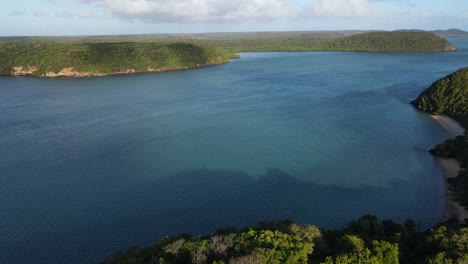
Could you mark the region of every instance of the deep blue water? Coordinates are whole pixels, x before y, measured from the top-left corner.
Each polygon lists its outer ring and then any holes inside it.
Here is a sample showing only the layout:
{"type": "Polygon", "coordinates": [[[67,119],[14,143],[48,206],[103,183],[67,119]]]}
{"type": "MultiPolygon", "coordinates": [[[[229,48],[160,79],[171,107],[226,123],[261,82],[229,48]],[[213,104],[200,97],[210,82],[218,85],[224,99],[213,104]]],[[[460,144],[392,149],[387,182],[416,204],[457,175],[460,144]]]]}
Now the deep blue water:
{"type": "Polygon", "coordinates": [[[429,117],[414,110],[408,103],[434,81],[468,64],[468,40],[451,40],[461,50],[455,53],[398,54],[321,52],[309,53],[248,53],[226,65],[187,71],[94,78],[70,79],[0,78],[0,263],[82,263],[99,260],[131,245],[148,245],[163,236],[187,232],[203,234],[225,226],[244,226],[259,221],[291,218],[302,224],[316,224],[324,228],[339,227],[367,212],[398,221],[413,217],[425,228],[439,221],[443,208],[443,184],[439,168],[426,150],[448,137],[447,133],[429,117]]]}

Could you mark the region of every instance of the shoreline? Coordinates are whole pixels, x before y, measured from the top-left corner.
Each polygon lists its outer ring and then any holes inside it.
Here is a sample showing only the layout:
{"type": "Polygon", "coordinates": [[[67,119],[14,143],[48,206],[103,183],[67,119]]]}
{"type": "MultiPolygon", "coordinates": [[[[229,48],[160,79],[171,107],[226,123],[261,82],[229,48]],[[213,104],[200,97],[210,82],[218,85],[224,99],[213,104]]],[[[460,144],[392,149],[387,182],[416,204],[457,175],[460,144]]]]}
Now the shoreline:
{"type": "Polygon", "coordinates": [[[450,133],[452,137],[455,137],[459,135],[463,135],[465,130],[458,122],[451,118],[447,116],[443,115],[431,115],[432,118],[437,121],[437,123],[443,127],[446,131],[450,133]]]}
{"type": "Polygon", "coordinates": [[[66,67],[57,73],[53,72],[49,72],[45,74],[39,75],[33,75],[36,70],[31,72],[20,73],[14,72],[8,75],[3,75],[6,77],[33,77],[49,79],[62,78],[75,78],[98,77],[114,76],[125,75],[130,75],[146,73],[154,73],[171,72],[189,70],[212,67],[217,66],[223,65],[229,63],[229,62],[216,63],[212,63],[198,64],[192,66],[174,67],[173,68],[167,67],[162,67],[154,69],[150,68],[146,70],[139,70],[129,69],[124,71],[107,73],[80,72],[74,70],[74,67],[66,67]]]}
{"type": "MultiPolygon", "coordinates": [[[[441,222],[446,222],[455,217],[459,222],[463,223],[465,218],[468,218],[468,210],[466,209],[456,201],[454,199],[450,191],[449,178],[453,178],[457,177],[458,173],[461,168],[460,163],[455,159],[444,159],[435,157],[435,159],[439,165],[444,179],[445,199],[445,206],[442,217],[441,222]]],[[[465,130],[459,123],[452,119],[446,116],[437,116],[431,115],[432,118],[441,126],[454,137],[459,135],[463,135],[465,130]]]]}

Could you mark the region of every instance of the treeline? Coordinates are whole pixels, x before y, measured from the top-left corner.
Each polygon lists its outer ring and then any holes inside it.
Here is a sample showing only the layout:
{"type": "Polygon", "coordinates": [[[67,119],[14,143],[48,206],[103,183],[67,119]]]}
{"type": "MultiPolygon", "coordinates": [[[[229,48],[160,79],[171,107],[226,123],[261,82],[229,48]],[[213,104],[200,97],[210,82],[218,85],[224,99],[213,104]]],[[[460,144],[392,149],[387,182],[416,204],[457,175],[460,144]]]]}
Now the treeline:
{"type": "Polygon", "coordinates": [[[210,65],[228,62],[230,58],[239,57],[234,53],[241,52],[289,51],[357,51],[380,52],[425,52],[454,50],[453,46],[444,39],[431,33],[423,32],[370,32],[348,36],[333,37],[330,33],[319,35],[287,35],[257,35],[249,35],[245,38],[230,38],[220,39],[200,38],[184,39],[167,37],[154,39],[141,37],[132,42],[114,42],[120,40],[131,40],[131,37],[107,37],[103,39],[114,41],[106,43],[75,43],[71,41],[38,41],[27,38],[19,38],[8,41],[0,41],[0,75],[26,75],[43,76],[49,73],[56,73],[66,68],[72,68],[76,72],[91,75],[103,75],[128,71],[135,72],[154,70],[158,69],[163,70],[180,69],[210,65]]]}
{"type": "Polygon", "coordinates": [[[355,51],[378,52],[423,52],[450,51],[455,49],[447,40],[431,33],[425,32],[403,32],[396,31],[392,32],[371,32],[342,37],[317,37],[304,35],[304,36],[256,38],[217,40],[193,40],[197,43],[202,43],[214,47],[220,47],[228,49],[234,52],[252,52],[275,51],[355,51]]]}
{"type": "Polygon", "coordinates": [[[451,225],[437,227],[424,231],[419,231],[415,222],[408,219],[403,225],[388,221],[378,221],[376,217],[367,215],[349,224],[346,228],[334,230],[321,230],[314,226],[307,225],[301,226],[288,221],[269,223],[260,223],[255,226],[241,230],[231,229],[220,230],[209,236],[196,237],[186,234],[173,237],[165,237],[150,247],[141,248],[137,247],[132,247],[102,262],[102,264],[191,263],[257,264],[310,263],[338,263],[343,264],[360,263],[364,264],[379,263],[385,264],[408,263],[414,264],[421,263],[466,263],[468,259],[468,227],[451,225]]]}
{"type": "Polygon", "coordinates": [[[240,32],[181,34],[163,34],[129,35],[88,36],[66,37],[0,37],[0,41],[40,41],[70,43],[151,42],[195,42],[207,44],[211,46],[232,48],[238,51],[248,51],[319,50],[358,50],[371,51],[375,49],[386,51],[390,50],[417,51],[435,51],[442,50],[448,44],[443,38],[447,36],[451,37],[454,33],[468,35],[466,31],[454,30],[428,32],[419,30],[379,31],[346,30],[342,31],[298,31],[276,32],[240,32]],[[351,36],[357,36],[357,38],[345,38],[351,36]]]}
{"type": "Polygon", "coordinates": [[[117,43],[89,43],[79,44],[48,42],[24,41],[0,42],[0,75],[11,75],[15,67],[21,67],[25,69],[38,68],[28,75],[42,76],[49,72],[58,72],[67,67],[72,67],[77,72],[90,72],[94,74],[108,74],[130,70],[139,71],[148,71],[148,69],[179,69],[216,64],[225,63],[237,55],[223,49],[213,48],[187,43],[137,43],[133,42],[117,43]]]}

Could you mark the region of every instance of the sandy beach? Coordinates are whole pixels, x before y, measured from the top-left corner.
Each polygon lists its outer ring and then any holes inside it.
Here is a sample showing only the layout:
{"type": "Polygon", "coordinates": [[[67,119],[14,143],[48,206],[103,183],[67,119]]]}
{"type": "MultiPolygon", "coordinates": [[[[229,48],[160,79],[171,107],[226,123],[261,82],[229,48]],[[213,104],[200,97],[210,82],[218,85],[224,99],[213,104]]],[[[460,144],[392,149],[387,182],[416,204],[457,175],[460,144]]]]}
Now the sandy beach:
{"type": "MultiPolygon", "coordinates": [[[[463,222],[465,218],[468,218],[468,210],[467,210],[457,202],[453,198],[450,192],[449,187],[448,179],[452,178],[457,176],[460,169],[460,164],[457,160],[453,159],[445,159],[437,158],[442,171],[444,177],[446,198],[446,204],[442,221],[446,221],[453,217],[457,218],[461,222],[463,222]]],[[[440,125],[450,133],[452,137],[458,136],[463,134],[465,129],[456,121],[446,116],[432,116],[440,125]]]]}
{"type": "Polygon", "coordinates": [[[465,129],[457,122],[454,120],[446,116],[441,115],[439,116],[431,115],[431,117],[437,121],[440,125],[450,133],[452,137],[453,137],[464,134],[465,129]]]}

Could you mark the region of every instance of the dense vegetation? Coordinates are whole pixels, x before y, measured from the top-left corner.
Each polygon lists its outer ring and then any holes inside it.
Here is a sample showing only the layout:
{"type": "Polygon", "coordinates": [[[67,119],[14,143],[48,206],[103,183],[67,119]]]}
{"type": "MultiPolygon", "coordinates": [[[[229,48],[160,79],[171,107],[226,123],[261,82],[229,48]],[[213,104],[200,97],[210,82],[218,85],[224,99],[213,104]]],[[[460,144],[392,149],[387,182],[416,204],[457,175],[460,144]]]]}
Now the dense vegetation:
{"type": "Polygon", "coordinates": [[[56,73],[60,75],[75,76],[102,75],[120,73],[181,69],[218,64],[228,62],[229,58],[234,58],[236,52],[273,51],[358,51],[381,52],[421,52],[454,50],[453,46],[444,39],[431,33],[423,32],[371,32],[363,33],[351,31],[342,32],[290,33],[241,33],[235,34],[238,38],[227,35],[206,34],[191,38],[182,38],[188,36],[171,37],[171,35],[163,35],[156,38],[150,36],[107,36],[103,37],[51,38],[44,37],[40,38],[4,38],[9,41],[0,41],[0,75],[23,75],[46,76],[54,77],[56,73]]]}
{"type": "Polygon", "coordinates": [[[441,158],[450,159],[457,159],[460,163],[462,168],[459,172],[456,178],[449,178],[450,190],[452,193],[455,200],[468,209],[468,171],[466,170],[468,167],[468,132],[465,132],[465,134],[456,137],[452,139],[449,139],[442,143],[438,145],[433,149],[430,152],[434,155],[441,158]]]}
{"type": "Polygon", "coordinates": [[[446,115],[458,121],[464,128],[468,127],[468,67],[462,69],[435,82],[416,99],[412,103],[418,110],[437,115],[446,115]]]}
{"type": "MultiPolygon", "coordinates": [[[[99,43],[122,42],[161,42],[174,41],[207,40],[233,40],[256,39],[260,40],[267,39],[271,40],[289,38],[318,39],[331,39],[378,31],[354,30],[339,30],[337,31],[283,31],[261,32],[237,32],[201,33],[158,34],[124,35],[83,36],[69,37],[47,37],[43,36],[23,37],[0,37],[0,41],[40,41],[53,42],[76,43],[99,43]]],[[[432,33],[443,38],[459,38],[468,37],[468,32],[456,29],[451,29],[447,30],[426,31],[420,30],[398,30],[394,32],[423,32],[432,33]]],[[[382,32],[393,33],[386,31],[379,31],[382,32]]]]}
{"type": "Polygon", "coordinates": [[[235,55],[225,50],[205,47],[188,43],[107,43],[79,44],[29,41],[22,41],[18,42],[0,42],[0,75],[11,75],[15,67],[22,67],[26,69],[37,66],[37,70],[28,75],[42,76],[49,72],[58,72],[65,68],[70,67],[79,72],[89,72],[93,74],[109,74],[131,70],[137,72],[152,69],[159,69],[163,70],[188,68],[206,65],[225,63],[235,55]]]}
{"type": "Polygon", "coordinates": [[[460,161],[461,167],[466,168],[468,167],[468,133],[463,134],[465,135],[461,135],[451,139],[446,140],[444,143],[438,145],[433,149],[429,151],[436,156],[447,159],[456,159],[460,161]]]}
{"type": "Polygon", "coordinates": [[[220,47],[229,49],[234,52],[269,51],[355,51],[378,52],[418,52],[445,51],[454,50],[454,47],[445,39],[431,33],[423,32],[369,32],[367,33],[357,34],[341,37],[330,37],[326,38],[306,35],[302,36],[259,38],[231,39],[221,40],[197,40],[196,43],[203,43],[215,47],[220,47]]]}
{"type": "MultiPolygon", "coordinates": [[[[419,110],[432,114],[439,115],[443,114],[453,118],[466,128],[468,127],[468,68],[463,68],[454,73],[443,78],[435,82],[416,99],[411,103],[419,110]]],[[[458,177],[449,179],[450,189],[455,200],[468,209],[468,171],[465,169],[468,168],[468,134],[465,130],[465,134],[448,140],[438,145],[430,151],[435,156],[447,159],[457,159],[463,169],[459,171],[458,177]]]]}
{"type": "Polygon", "coordinates": [[[171,237],[166,237],[157,242],[154,246],[144,248],[132,247],[103,262],[103,264],[174,263],[240,263],[244,264],[321,263],[331,264],[336,263],[344,264],[349,263],[375,264],[418,263],[466,263],[468,259],[468,227],[452,225],[441,226],[425,231],[418,231],[417,226],[413,221],[407,220],[404,225],[397,224],[390,221],[378,221],[376,217],[367,215],[352,223],[344,229],[323,231],[314,226],[300,226],[288,221],[273,223],[261,223],[256,226],[241,230],[231,229],[219,230],[210,236],[198,237],[193,237],[187,234],[171,237]]]}

